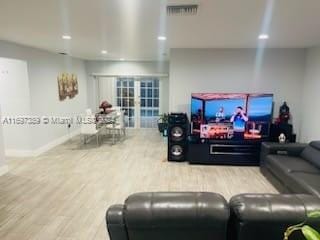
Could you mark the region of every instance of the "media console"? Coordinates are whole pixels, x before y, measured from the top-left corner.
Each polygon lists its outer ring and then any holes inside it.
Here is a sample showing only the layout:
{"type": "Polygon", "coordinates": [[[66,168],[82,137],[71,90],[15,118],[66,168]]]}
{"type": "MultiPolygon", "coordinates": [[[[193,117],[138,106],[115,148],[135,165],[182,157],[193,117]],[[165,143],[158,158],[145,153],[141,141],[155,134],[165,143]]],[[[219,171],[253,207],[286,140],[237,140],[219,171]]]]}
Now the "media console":
{"type": "Polygon", "coordinates": [[[260,159],[260,152],[261,140],[250,141],[242,140],[244,141],[206,140],[197,138],[189,137],[188,142],[188,148],[187,161],[192,164],[205,164],[228,165],[253,165],[251,166],[259,165],[260,159]]]}

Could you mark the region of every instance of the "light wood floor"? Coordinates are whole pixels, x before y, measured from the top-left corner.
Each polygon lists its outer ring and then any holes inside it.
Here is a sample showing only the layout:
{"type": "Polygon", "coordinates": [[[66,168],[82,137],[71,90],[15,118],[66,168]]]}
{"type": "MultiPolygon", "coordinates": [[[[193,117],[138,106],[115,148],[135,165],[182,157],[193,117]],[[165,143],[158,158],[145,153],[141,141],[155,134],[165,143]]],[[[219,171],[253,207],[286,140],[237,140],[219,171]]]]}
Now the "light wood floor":
{"type": "Polygon", "coordinates": [[[192,165],[185,163],[170,163],[166,161],[166,141],[154,130],[131,130],[127,139],[123,143],[112,146],[106,143],[96,149],[95,144],[79,147],[80,139],[76,138],[46,153],[39,157],[18,159],[9,159],[10,173],[0,178],[0,240],[12,239],[17,240],[42,239],[46,240],[81,239],[89,240],[98,239],[108,239],[104,217],[106,209],[113,203],[123,203],[124,199],[132,193],[144,191],[209,191],[221,193],[228,199],[235,194],[250,192],[260,192],[273,193],[277,192],[259,172],[257,167],[208,166],[192,165]]]}

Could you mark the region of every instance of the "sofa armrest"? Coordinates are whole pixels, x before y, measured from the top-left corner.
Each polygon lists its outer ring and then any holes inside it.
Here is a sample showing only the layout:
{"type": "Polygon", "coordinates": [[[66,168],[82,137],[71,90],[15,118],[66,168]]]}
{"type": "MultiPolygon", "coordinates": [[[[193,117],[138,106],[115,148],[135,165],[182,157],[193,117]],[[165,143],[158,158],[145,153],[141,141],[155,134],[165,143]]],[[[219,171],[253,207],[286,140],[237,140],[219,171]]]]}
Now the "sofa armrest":
{"type": "Polygon", "coordinates": [[[106,216],[107,231],[109,232],[110,240],[128,240],[128,236],[125,223],[124,216],[124,205],[112,205],[107,211],[106,216]]]}
{"type": "Polygon", "coordinates": [[[263,142],[261,146],[260,158],[261,164],[262,165],[263,165],[268,154],[275,154],[284,153],[291,156],[299,156],[304,149],[307,145],[308,144],[296,143],[287,143],[283,144],[271,142],[263,142]]]}

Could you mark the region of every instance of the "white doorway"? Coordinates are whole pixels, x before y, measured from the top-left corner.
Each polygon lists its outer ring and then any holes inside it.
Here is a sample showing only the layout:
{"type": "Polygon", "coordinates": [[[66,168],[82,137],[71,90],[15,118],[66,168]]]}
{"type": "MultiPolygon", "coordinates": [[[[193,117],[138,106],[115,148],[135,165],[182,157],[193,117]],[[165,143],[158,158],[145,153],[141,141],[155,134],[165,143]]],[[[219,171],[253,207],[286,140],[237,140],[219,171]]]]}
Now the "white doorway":
{"type": "Polygon", "coordinates": [[[118,77],[116,81],[116,104],[124,110],[128,120],[127,123],[127,127],[138,128],[157,128],[157,121],[159,117],[160,109],[160,82],[159,78],[155,77],[145,77],[141,78],[125,77],[118,77]]]}
{"type": "Polygon", "coordinates": [[[118,106],[125,111],[126,121],[126,126],[130,128],[157,128],[157,122],[162,109],[162,89],[163,81],[160,77],[146,76],[139,77],[135,76],[121,76],[115,77],[109,76],[111,77],[99,77],[99,80],[97,84],[97,91],[100,95],[96,97],[99,103],[106,100],[114,106],[118,106]]]}
{"type": "Polygon", "coordinates": [[[0,58],[0,102],[2,114],[1,122],[3,131],[5,155],[10,156],[22,156],[32,151],[32,140],[31,131],[35,126],[27,123],[26,117],[31,115],[31,102],[29,80],[27,62],[23,61],[24,60],[0,58]]]}

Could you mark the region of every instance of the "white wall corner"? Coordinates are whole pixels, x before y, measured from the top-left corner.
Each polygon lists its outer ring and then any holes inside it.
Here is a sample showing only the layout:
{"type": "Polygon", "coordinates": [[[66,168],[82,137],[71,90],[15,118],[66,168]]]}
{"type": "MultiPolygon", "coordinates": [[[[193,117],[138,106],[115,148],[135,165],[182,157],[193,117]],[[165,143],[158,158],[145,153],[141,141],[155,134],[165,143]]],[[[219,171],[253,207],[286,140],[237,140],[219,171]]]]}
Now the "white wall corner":
{"type": "Polygon", "coordinates": [[[9,170],[8,165],[3,165],[5,166],[1,166],[0,169],[0,176],[4,175],[4,174],[8,173],[9,170]]]}
{"type": "Polygon", "coordinates": [[[8,157],[35,157],[39,156],[44,153],[59,145],[80,134],[80,129],[76,129],[76,130],[72,132],[54,140],[46,144],[35,150],[21,150],[9,149],[5,151],[5,155],[8,157]]]}

